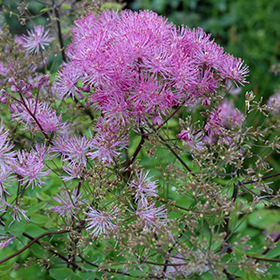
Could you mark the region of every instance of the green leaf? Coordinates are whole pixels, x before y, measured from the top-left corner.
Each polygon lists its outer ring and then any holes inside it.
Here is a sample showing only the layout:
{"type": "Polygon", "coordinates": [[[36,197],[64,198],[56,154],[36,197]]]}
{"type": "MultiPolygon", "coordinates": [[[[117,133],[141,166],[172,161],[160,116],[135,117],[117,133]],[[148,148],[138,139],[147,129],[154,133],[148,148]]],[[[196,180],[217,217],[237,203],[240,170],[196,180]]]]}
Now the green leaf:
{"type": "Polygon", "coordinates": [[[247,273],[247,276],[243,279],[250,280],[259,280],[259,279],[255,273],[247,273]]]}
{"type": "Polygon", "coordinates": [[[49,272],[51,277],[57,280],[64,280],[69,279],[69,280],[73,278],[69,278],[73,275],[73,271],[71,269],[65,268],[58,268],[56,269],[50,269],[49,272]]]}
{"type": "Polygon", "coordinates": [[[10,231],[15,237],[20,238],[22,236],[24,225],[25,227],[26,221],[23,217],[20,221],[15,220],[15,221],[11,222],[13,221],[7,222],[5,229],[6,231],[10,231]]]}
{"type": "Polygon", "coordinates": [[[14,264],[12,262],[11,264],[3,265],[0,266],[0,275],[2,273],[6,273],[10,270],[12,269],[14,264]]]}
{"type": "Polygon", "coordinates": [[[77,274],[80,278],[81,277],[82,280],[91,280],[95,279],[95,272],[89,271],[91,272],[78,271],[77,274]]]}
{"type": "Polygon", "coordinates": [[[36,194],[37,198],[43,201],[48,201],[52,198],[51,197],[43,192],[39,193],[37,191],[36,194]]]}
{"type": "Polygon", "coordinates": [[[112,9],[117,11],[118,10],[122,10],[125,5],[116,3],[104,3],[101,7],[101,11],[103,11],[107,9],[112,9]]]}
{"type": "Polygon", "coordinates": [[[38,225],[30,223],[28,223],[24,228],[24,232],[32,236],[32,237],[36,237],[44,233],[45,231],[45,230],[38,226],[38,225]]]}
{"type": "Polygon", "coordinates": [[[268,268],[268,273],[274,275],[278,275],[276,276],[280,275],[280,263],[272,263],[270,268],[268,268]]]}
{"type": "Polygon", "coordinates": [[[239,269],[236,267],[228,266],[227,271],[228,269],[228,272],[232,274],[243,278],[243,280],[246,275],[246,273],[241,269],[243,268],[239,269]]]}
{"type": "Polygon", "coordinates": [[[30,215],[37,212],[39,210],[43,208],[44,208],[47,203],[45,202],[40,202],[42,203],[38,203],[34,205],[33,205],[29,208],[27,213],[29,214],[27,215],[30,215]]]}
{"type": "Polygon", "coordinates": [[[45,12],[53,9],[52,7],[46,7],[42,9],[41,9],[39,13],[45,12]]]}
{"type": "Polygon", "coordinates": [[[21,280],[23,279],[17,278],[13,278],[8,275],[3,275],[5,276],[1,276],[1,280],[21,280]]]}
{"type": "Polygon", "coordinates": [[[63,9],[71,9],[71,5],[64,4],[60,7],[63,9]]]}
{"type": "Polygon", "coordinates": [[[31,214],[30,221],[36,224],[44,224],[50,220],[50,218],[46,216],[39,214],[33,214],[32,216],[31,214]]]}
{"type": "Polygon", "coordinates": [[[256,211],[255,211],[250,214],[249,215],[248,220],[249,224],[257,228],[264,229],[266,229],[270,227],[279,222],[279,211],[272,209],[273,210],[265,209],[260,209],[256,211]]]}
{"type": "Polygon", "coordinates": [[[280,255],[280,245],[278,242],[276,246],[274,247],[276,248],[271,249],[265,256],[265,258],[270,259],[271,259],[280,255]]]}

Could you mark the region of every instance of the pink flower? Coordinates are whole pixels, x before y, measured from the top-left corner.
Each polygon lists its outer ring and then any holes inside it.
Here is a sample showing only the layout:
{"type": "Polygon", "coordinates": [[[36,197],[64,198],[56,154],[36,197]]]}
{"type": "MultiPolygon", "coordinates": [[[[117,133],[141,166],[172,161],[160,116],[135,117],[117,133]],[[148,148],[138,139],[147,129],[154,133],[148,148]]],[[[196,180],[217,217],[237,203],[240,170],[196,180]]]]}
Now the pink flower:
{"type": "Polygon", "coordinates": [[[130,185],[130,186],[136,189],[136,195],[135,193],[136,201],[139,200],[143,202],[143,201],[147,199],[147,197],[154,197],[158,196],[157,193],[157,187],[156,182],[153,182],[149,180],[153,177],[147,177],[149,173],[143,174],[142,170],[138,173],[136,173],[136,180],[135,180],[128,184],[130,185]]]}
{"type": "Polygon", "coordinates": [[[147,201],[138,201],[138,206],[136,211],[136,215],[138,215],[144,224],[144,229],[147,230],[151,229],[152,230],[159,227],[163,221],[164,220],[166,220],[168,216],[164,207],[165,206],[155,207],[155,203],[150,204],[149,205],[147,201]]]}
{"type": "Polygon", "coordinates": [[[241,124],[242,122],[243,115],[237,111],[237,110],[232,102],[228,100],[224,100],[218,107],[219,114],[218,112],[219,117],[221,120],[221,125],[226,128],[227,128],[231,125],[232,126],[234,126],[234,124],[241,124]]]}
{"type": "Polygon", "coordinates": [[[280,93],[279,93],[272,95],[268,100],[267,105],[268,103],[269,108],[273,110],[274,113],[279,113],[280,111],[280,93]]]}
{"type": "Polygon", "coordinates": [[[203,98],[207,97],[228,80],[232,80],[236,83],[243,84],[248,73],[248,68],[240,59],[236,59],[224,52],[223,48],[210,40],[210,35],[205,34],[202,29],[192,30],[184,27],[176,28],[172,23],[168,23],[166,19],[150,11],[142,11],[138,12],[124,11],[118,13],[111,11],[106,11],[97,17],[92,14],[78,20],[73,30],[73,38],[67,52],[70,61],[62,71],[57,79],[57,85],[58,94],[65,96],[73,95],[78,91],[77,82],[81,78],[84,85],[88,85],[94,90],[90,93],[92,105],[103,114],[108,121],[118,121],[123,124],[140,125],[152,120],[157,116],[166,115],[173,107],[194,96],[203,98]]]}
{"type": "Polygon", "coordinates": [[[91,146],[91,144],[89,140],[87,140],[85,136],[81,137],[82,136],[72,136],[67,138],[59,136],[57,139],[53,141],[54,146],[50,149],[54,152],[57,152],[61,154],[64,161],[70,161],[74,168],[73,164],[84,166],[87,164],[87,155],[88,151],[91,146]]]}
{"type": "Polygon", "coordinates": [[[75,93],[80,93],[80,89],[76,86],[76,83],[81,79],[82,75],[81,71],[80,71],[73,65],[68,64],[68,67],[63,69],[62,71],[59,71],[56,77],[55,88],[58,94],[58,97],[62,99],[62,98],[66,98],[71,95],[71,96],[74,100],[75,93]]]}
{"type": "Polygon", "coordinates": [[[15,160],[15,152],[11,151],[13,149],[14,145],[9,143],[8,133],[9,133],[7,129],[5,132],[5,128],[3,122],[1,122],[0,125],[0,170],[1,168],[3,172],[6,170],[10,170],[15,160]]]}
{"type": "Polygon", "coordinates": [[[92,234],[96,236],[101,234],[105,235],[106,234],[110,231],[115,230],[117,229],[119,220],[117,217],[119,215],[118,210],[117,208],[113,206],[111,210],[108,212],[93,209],[92,207],[89,207],[90,212],[85,212],[85,215],[89,217],[89,218],[84,219],[88,222],[87,229],[87,230],[91,230],[92,234]]]}
{"type": "Polygon", "coordinates": [[[123,149],[127,147],[128,143],[128,135],[122,131],[122,129],[118,123],[113,123],[111,124],[105,120],[101,118],[98,122],[95,129],[96,133],[90,142],[91,151],[86,154],[92,159],[98,158],[103,164],[107,165],[114,164],[115,160],[119,158],[123,149]]]}
{"type": "Polygon", "coordinates": [[[202,133],[200,132],[195,132],[195,131],[191,126],[190,128],[186,130],[187,129],[182,130],[177,136],[180,140],[184,141],[184,145],[188,147],[191,150],[197,150],[195,149],[201,150],[204,145],[204,144],[202,141],[202,133]]]}
{"type": "Polygon", "coordinates": [[[76,209],[85,204],[85,200],[82,199],[82,193],[78,194],[76,189],[74,189],[72,193],[69,191],[64,190],[59,193],[61,194],[57,194],[57,197],[53,197],[53,198],[56,202],[60,204],[61,205],[54,206],[49,208],[52,210],[57,214],[62,217],[65,217],[70,218],[74,213],[76,209]]]}
{"type": "Polygon", "coordinates": [[[18,151],[17,154],[18,160],[14,163],[15,172],[23,178],[19,181],[22,181],[21,185],[25,184],[26,182],[26,189],[30,184],[34,189],[34,186],[38,186],[41,188],[42,183],[43,184],[48,184],[44,181],[46,180],[46,176],[50,173],[51,170],[45,170],[45,164],[42,157],[35,150],[31,150],[31,152],[22,151],[18,151]]]}
{"type": "Polygon", "coordinates": [[[51,108],[48,103],[42,101],[38,102],[33,99],[24,99],[25,106],[23,105],[19,105],[21,109],[16,111],[12,113],[12,120],[15,121],[15,120],[24,125],[24,130],[28,130],[34,133],[36,131],[41,130],[40,125],[45,133],[48,134],[55,133],[59,133],[63,134],[67,130],[70,128],[67,122],[62,122],[62,115],[57,116],[56,111],[51,108]],[[34,115],[38,122],[39,122],[40,126],[38,124],[35,120],[32,114],[34,115]]]}
{"type": "Polygon", "coordinates": [[[46,30],[46,32],[44,32],[44,26],[34,26],[34,32],[33,30],[29,31],[27,29],[28,36],[24,35],[22,35],[24,40],[23,47],[27,49],[30,53],[32,52],[37,53],[41,48],[41,50],[45,50],[45,46],[48,46],[51,41],[53,41],[53,37],[49,37],[49,29],[46,30]]]}

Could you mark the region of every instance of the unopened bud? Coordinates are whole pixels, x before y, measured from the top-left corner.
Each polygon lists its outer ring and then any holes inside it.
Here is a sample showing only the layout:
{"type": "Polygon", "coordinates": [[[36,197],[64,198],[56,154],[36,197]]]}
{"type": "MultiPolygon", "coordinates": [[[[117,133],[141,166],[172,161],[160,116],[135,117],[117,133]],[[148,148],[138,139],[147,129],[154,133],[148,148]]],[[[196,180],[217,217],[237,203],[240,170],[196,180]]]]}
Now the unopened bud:
{"type": "Polygon", "coordinates": [[[15,79],[12,77],[8,79],[8,83],[11,85],[15,85],[15,79]]]}
{"type": "Polygon", "coordinates": [[[81,90],[84,92],[90,92],[90,85],[87,84],[83,86],[82,85],[81,90]]]}
{"type": "Polygon", "coordinates": [[[44,79],[47,83],[50,79],[50,75],[45,75],[44,78],[44,79]]]}
{"type": "Polygon", "coordinates": [[[20,106],[18,106],[17,109],[18,112],[21,113],[23,112],[23,108],[20,106]]]}
{"type": "Polygon", "coordinates": [[[153,125],[156,126],[161,126],[162,124],[162,120],[161,116],[157,116],[153,118],[152,121],[153,125]]]}
{"type": "Polygon", "coordinates": [[[28,98],[28,99],[32,97],[32,92],[28,91],[26,94],[26,98],[28,98]]]}
{"type": "Polygon", "coordinates": [[[17,111],[17,109],[15,105],[16,104],[11,104],[9,108],[9,111],[11,114],[17,111]]]}
{"type": "Polygon", "coordinates": [[[14,85],[11,86],[11,91],[12,93],[16,93],[17,91],[17,87],[14,85]]]}
{"type": "Polygon", "coordinates": [[[18,86],[22,88],[26,85],[25,81],[21,80],[20,79],[18,86]]]}
{"type": "Polygon", "coordinates": [[[201,103],[203,106],[207,106],[211,105],[211,102],[209,98],[205,97],[206,98],[202,99],[201,103]]]}
{"type": "Polygon", "coordinates": [[[2,104],[6,104],[8,100],[8,98],[4,96],[1,96],[0,101],[2,104]]]}
{"type": "Polygon", "coordinates": [[[30,91],[34,90],[34,86],[31,84],[28,85],[28,90],[30,91]]]}
{"type": "Polygon", "coordinates": [[[6,90],[2,89],[0,91],[1,95],[6,95],[7,94],[6,90]]]}
{"type": "Polygon", "coordinates": [[[84,99],[84,95],[80,92],[78,93],[78,97],[80,100],[84,99]]]}

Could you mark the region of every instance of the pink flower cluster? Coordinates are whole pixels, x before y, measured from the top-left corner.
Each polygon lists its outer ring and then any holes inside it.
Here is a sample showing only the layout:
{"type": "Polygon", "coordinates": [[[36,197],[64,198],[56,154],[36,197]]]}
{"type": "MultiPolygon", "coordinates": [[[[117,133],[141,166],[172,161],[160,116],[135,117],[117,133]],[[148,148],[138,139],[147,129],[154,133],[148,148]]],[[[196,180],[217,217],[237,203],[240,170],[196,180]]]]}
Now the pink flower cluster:
{"type": "Polygon", "coordinates": [[[165,115],[173,106],[184,103],[188,105],[186,100],[199,97],[207,103],[206,98],[223,84],[230,80],[237,85],[246,83],[245,78],[248,73],[248,68],[242,61],[224,52],[223,48],[210,39],[210,35],[205,34],[202,29],[191,30],[182,26],[178,28],[164,18],[150,11],[142,11],[138,12],[124,11],[120,12],[106,11],[97,17],[92,14],[78,20],[73,30],[73,38],[67,52],[70,62],[62,69],[57,78],[56,87],[62,97],[81,93],[82,88],[77,86],[78,81],[82,79],[84,86],[91,86],[91,101],[94,107],[99,110],[110,120],[120,120],[126,123],[142,123],[155,117],[165,115]]]}

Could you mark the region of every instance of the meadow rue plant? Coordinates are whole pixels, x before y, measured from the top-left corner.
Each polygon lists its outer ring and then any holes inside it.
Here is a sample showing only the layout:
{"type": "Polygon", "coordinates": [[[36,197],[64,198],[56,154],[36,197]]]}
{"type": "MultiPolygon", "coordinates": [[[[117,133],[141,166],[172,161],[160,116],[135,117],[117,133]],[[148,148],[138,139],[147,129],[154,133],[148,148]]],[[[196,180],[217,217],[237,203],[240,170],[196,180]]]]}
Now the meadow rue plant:
{"type": "MultiPolygon", "coordinates": [[[[35,269],[37,274],[55,279],[249,279],[271,275],[269,262],[277,262],[278,253],[272,251],[280,237],[271,238],[275,223],[267,223],[263,217],[274,216],[279,205],[279,192],[274,183],[279,173],[273,171],[268,159],[279,151],[279,122],[272,111],[277,102],[269,100],[269,106],[256,101],[253,93],[245,93],[245,100],[238,110],[233,103],[237,93],[241,94],[250,69],[242,60],[229,54],[201,29],[190,29],[184,26],[178,27],[152,11],[120,11],[106,10],[101,13],[86,13],[76,21],[71,31],[71,41],[65,51],[62,34],[63,14],[68,21],[75,5],[70,1],[71,9],[60,5],[47,7],[56,14],[58,39],[63,61],[56,72],[51,72],[52,66],[46,64],[46,46],[55,39],[51,29],[36,25],[9,56],[22,69],[12,75],[1,74],[0,112],[2,120],[0,126],[0,249],[0,274],[24,278],[30,269],[35,269]],[[38,51],[42,55],[38,65],[44,65],[43,74],[34,67],[31,72],[28,55],[39,61],[38,51]],[[248,223],[257,233],[247,235],[245,228],[248,223]],[[261,123],[258,127],[253,127],[252,121],[257,115],[261,123]],[[23,64],[16,60],[17,54],[22,53],[23,64]]],[[[6,28],[0,44],[2,51],[11,48],[13,39],[6,28]]],[[[10,70],[8,63],[3,59],[0,64],[10,70]]]]}

